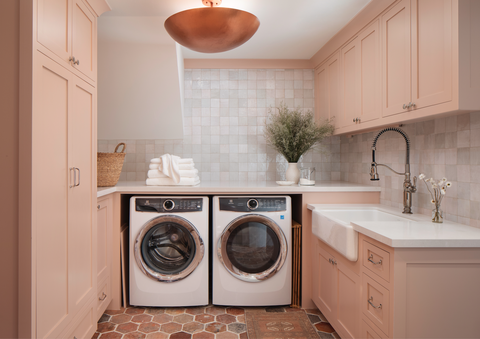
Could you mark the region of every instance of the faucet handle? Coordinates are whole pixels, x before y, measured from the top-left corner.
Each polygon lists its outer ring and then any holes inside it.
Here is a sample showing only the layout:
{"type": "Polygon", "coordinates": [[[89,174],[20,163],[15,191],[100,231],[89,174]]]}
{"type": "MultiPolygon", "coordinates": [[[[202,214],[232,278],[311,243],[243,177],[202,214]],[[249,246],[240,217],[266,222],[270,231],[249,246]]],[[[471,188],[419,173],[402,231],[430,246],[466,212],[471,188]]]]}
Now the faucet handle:
{"type": "Polygon", "coordinates": [[[413,187],[417,188],[416,187],[417,183],[417,178],[418,177],[414,176],[413,181],[413,187]]]}

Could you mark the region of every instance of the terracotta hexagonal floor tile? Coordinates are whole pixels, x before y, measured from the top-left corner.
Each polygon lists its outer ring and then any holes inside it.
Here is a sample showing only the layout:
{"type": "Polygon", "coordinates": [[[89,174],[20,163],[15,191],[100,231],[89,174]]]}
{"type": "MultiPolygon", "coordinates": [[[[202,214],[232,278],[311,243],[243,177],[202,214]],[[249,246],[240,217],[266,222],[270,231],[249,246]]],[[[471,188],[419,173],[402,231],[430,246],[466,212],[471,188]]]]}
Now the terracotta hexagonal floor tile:
{"type": "Polygon", "coordinates": [[[165,311],[165,313],[173,315],[177,315],[181,314],[185,312],[185,308],[167,308],[165,311]]]}
{"type": "Polygon", "coordinates": [[[160,325],[156,323],[152,322],[146,322],[148,323],[143,323],[139,325],[138,331],[146,333],[149,333],[157,331],[160,329],[160,325]]]}
{"type": "Polygon", "coordinates": [[[173,316],[172,316],[168,314],[161,314],[153,317],[152,321],[156,323],[162,324],[170,322],[173,320],[173,316]]]}
{"type": "Polygon", "coordinates": [[[95,332],[91,339],[99,339],[97,338],[101,335],[100,334],[99,332],[95,332]]]}
{"type": "Polygon", "coordinates": [[[335,331],[332,326],[328,323],[327,323],[321,322],[323,323],[318,323],[314,325],[317,330],[321,332],[327,333],[331,333],[335,332],[335,331]]]}
{"type": "Polygon", "coordinates": [[[305,312],[308,314],[314,314],[319,315],[322,313],[317,309],[305,309],[305,312]]]}
{"type": "Polygon", "coordinates": [[[171,322],[170,323],[164,324],[161,327],[161,331],[168,333],[171,333],[178,332],[182,329],[182,325],[177,323],[171,322]]]}
{"type": "Polygon", "coordinates": [[[146,339],[168,339],[169,336],[170,335],[162,332],[153,332],[155,333],[151,333],[147,334],[146,339]]]}
{"type": "Polygon", "coordinates": [[[239,315],[241,316],[237,316],[237,322],[241,323],[245,323],[245,316],[243,315],[239,315]]]}
{"type": "Polygon", "coordinates": [[[205,313],[205,307],[189,307],[191,308],[186,308],[185,311],[186,314],[197,315],[205,313]]]}
{"type": "Polygon", "coordinates": [[[242,332],[244,333],[239,334],[239,339],[248,339],[248,337],[247,332],[242,332]]]}
{"type": "Polygon", "coordinates": [[[134,315],[131,321],[137,323],[144,323],[151,322],[153,317],[152,315],[144,314],[134,315]]]}
{"type": "Polygon", "coordinates": [[[169,338],[172,339],[191,339],[192,335],[190,333],[182,332],[179,332],[171,334],[169,338]]]}
{"type": "Polygon", "coordinates": [[[229,332],[225,332],[217,334],[216,335],[216,339],[237,339],[239,338],[238,334],[233,333],[229,332]]]}
{"type": "Polygon", "coordinates": [[[109,333],[104,333],[100,335],[99,339],[121,339],[123,335],[121,333],[115,332],[107,332],[109,333]]]}
{"type": "Polygon", "coordinates": [[[111,316],[106,314],[103,314],[99,320],[98,319],[98,323],[107,322],[110,320],[111,316]]]}
{"type": "Polygon", "coordinates": [[[97,332],[101,333],[113,331],[115,328],[116,324],[109,322],[102,322],[104,323],[99,323],[97,326],[97,332]]]}
{"type": "Polygon", "coordinates": [[[120,314],[118,315],[114,315],[110,320],[110,322],[118,324],[129,322],[132,318],[132,316],[125,314],[120,314]]]}
{"type": "Polygon", "coordinates": [[[307,315],[311,323],[314,324],[321,322],[321,320],[319,316],[318,315],[308,314],[307,315]]]}
{"type": "Polygon", "coordinates": [[[202,331],[204,329],[204,325],[202,323],[196,322],[190,322],[185,324],[184,323],[182,330],[185,332],[190,333],[194,333],[202,331]]]}
{"type": "Polygon", "coordinates": [[[221,323],[215,322],[206,324],[205,331],[214,333],[218,333],[226,331],[226,325],[221,323]]]}
{"type": "Polygon", "coordinates": [[[214,316],[207,314],[203,314],[195,316],[195,321],[206,324],[207,323],[213,322],[215,318],[214,316]]]}
{"type": "Polygon", "coordinates": [[[205,313],[213,315],[219,315],[225,313],[225,307],[213,306],[209,307],[208,306],[205,310],[205,313]]]}
{"type": "Polygon", "coordinates": [[[238,323],[232,323],[227,326],[228,330],[229,331],[238,334],[246,331],[246,324],[238,323]]]}
{"type": "Polygon", "coordinates": [[[193,321],[194,318],[193,315],[185,314],[180,314],[182,315],[178,315],[174,316],[173,321],[179,323],[184,324],[193,321]]]}
{"type": "Polygon", "coordinates": [[[228,324],[235,322],[236,322],[236,317],[231,315],[225,314],[221,314],[223,315],[216,316],[216,321],[221,323],[228,324]]]}
{"type": "Polygon", "coordinates": [[[196,333],[193,335],[193,339],[215,339],[215,335],[209,332],[198,332],[200,333],[196,333]]]}
{"type": "Polygon", "coordinates": [[[164,314],[165,312],[165,308],[146,308],[145,313],[149,314],[154,315],[164,314]]]}
{"type": "Polygon", "coordinates": [[[119,309],[121,310],[106,310],[104,313],[108,315],[116,315],[124,313],[125,309],[123,308],[119,309]]]}
{"type": "Polygon", "coordinates": [[[137,332],[132,332],[125,335],[124,335],[122,339],[144,339],[146,338],[146,334],[145,333],[137,332]]]}
{"type": "Polygon", "coordinates": [[[142,314],[145,312],[145,308],[135,307],[130,307],[125,310],[125,314],[135,315],[142,314]]]}
{"type": "Polygon", "coordinates": [[[227,314],[235,315],[236,316],[240,315],[244,315],[245,312],[244,309],[240,308],[227,308],[226,311],[227,314]]]}
{"type": "Polygon", "coordinates": [[[139,325],[131,322],[127,322],[129,323],[125,323],[118,325],[116,330],[117,332],[126,333],[133,332],[137,331],[139,325]]]}

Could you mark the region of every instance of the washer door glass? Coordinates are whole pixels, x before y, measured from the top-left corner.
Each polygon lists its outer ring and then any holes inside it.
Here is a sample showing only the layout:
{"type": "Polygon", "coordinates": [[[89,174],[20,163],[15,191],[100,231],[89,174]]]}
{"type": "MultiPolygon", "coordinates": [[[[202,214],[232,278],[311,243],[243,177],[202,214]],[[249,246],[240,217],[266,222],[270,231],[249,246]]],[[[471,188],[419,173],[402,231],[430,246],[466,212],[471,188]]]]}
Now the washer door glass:
{"type": "Polygon", "coordinates": [[[265,216],[254,214],[248,214],[234,220],[227,226],[218,242],[217,254],[226,269],[233,275],[242,280],[250,282],[257,282],[265,280],[276,274],[282,267],[285,261],[287,254],[287,244],[285,236],[283,232],[273,220],[265,216]]]}
{"type": "Polygon", "coordinates": [[[142,241],[141,250],[144,261],[152,270],[162,274],[175,274],[184,270],[191,262],[195,254],[195,243],[192,235],[188,232],[186,228],[177,223],[168,222],[164,222],[154,226],[147,232],[142,241]]]}
{"type": "Polygon", "coordinates": [[[193,272],[202,260],[204,255],[204,244],[196,228],[187,220],[181,217],[173,215],[164,215],[151,220],[144,225],[137,236],[134,246],[135,258],[138,266],[144,274],[155,280],[169,282],[177,281],[183,279],[193,272]]]}

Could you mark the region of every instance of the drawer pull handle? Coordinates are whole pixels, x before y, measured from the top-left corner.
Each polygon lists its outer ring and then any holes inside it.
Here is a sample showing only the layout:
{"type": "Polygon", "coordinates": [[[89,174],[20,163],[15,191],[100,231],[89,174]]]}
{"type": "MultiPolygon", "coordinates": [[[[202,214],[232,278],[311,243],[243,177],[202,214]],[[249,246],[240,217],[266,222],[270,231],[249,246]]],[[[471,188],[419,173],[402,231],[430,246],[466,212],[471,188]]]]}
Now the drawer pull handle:
{"type": "Polygon", "coordinates": [[[380,258],[379,262],[374,262],[373,259],[373,255],[372,253],[368,259],[368,261],[374,264],[375,265],[382,265],[382,261],[380,258]]]}
{"type": "Polygon", "coordinates": [[[102,297],[99,297],[99,300],[102,301],[106,299],[107,295],[103,292],[102,293],[102,297]]]}
{"type": "Polygon", "coordinates": [[[369,304],[376,309],[382,309],[382,304],[378,305],[380,306],[376,306],[372,303],[373,299],[373,297],[372,295],[368,301],[369,304]]]}

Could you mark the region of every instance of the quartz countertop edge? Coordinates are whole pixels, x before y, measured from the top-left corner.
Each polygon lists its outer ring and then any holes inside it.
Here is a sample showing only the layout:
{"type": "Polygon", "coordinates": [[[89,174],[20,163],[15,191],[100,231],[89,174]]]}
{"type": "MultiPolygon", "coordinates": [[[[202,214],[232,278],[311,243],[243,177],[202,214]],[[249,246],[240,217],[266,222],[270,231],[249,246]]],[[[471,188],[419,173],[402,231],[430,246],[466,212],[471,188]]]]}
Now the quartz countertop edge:
{"type": "Polygon", "coordinates": [[[478,228],[449,221],[445,221],[442,223],[433,223],[428,215],[419,214],[405,215],[400,211],[388,206],[367,204],[363,205],[327,205],[309,204],[308,208],[313,211],[317,206],[320,208],[333,208],[337,209],[367,207],[374,207],[395,215],[410,219],[410,221],[352,221],[350,222],[354,230],[393,248],[480,248],[480,228],[478,228]]]}
{"type": "Polygon", "coordinates": [[[315,186],[302,186],[298,185],[284,186],[279,185],[274,181],[251,182],[233,181],[224,182],[216,181],[206,181],[194,186],[147,186],[144,181],[126,181],[117,183],[117,185],[112,187],[97,187],[97,197],[101,197],[115,192],[129,194],[177,194],[181,193],[186,194],[296,194],[322,192],[380,192],[382,188],[339,181],[323,182],[317,182],[315,186]]]}

